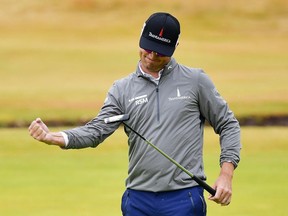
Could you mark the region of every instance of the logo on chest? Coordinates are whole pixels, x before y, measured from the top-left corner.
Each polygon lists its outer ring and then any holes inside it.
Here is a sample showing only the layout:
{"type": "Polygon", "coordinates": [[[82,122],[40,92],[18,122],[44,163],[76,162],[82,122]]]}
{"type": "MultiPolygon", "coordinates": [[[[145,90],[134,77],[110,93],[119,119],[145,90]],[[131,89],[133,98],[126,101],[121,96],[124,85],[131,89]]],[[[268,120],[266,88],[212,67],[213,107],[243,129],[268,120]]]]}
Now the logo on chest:
{"type": "Polygon", "coordinates": [[[177,86],[176,93],[176,97],[169,97],[168,99],[169,101],[180,100],[191,99],[191,97],[189,96],[182,95],[178,87],[177,86]]]}
{"type": "Polygon", "coordinates": [[[134,105],[139,105],[143,104],[148,103],[148,100],[147,95],[141,95],[143,96],[139,96],[134,98],[129,99],[129,103],[133,102],[136,104],[134,105]]]}

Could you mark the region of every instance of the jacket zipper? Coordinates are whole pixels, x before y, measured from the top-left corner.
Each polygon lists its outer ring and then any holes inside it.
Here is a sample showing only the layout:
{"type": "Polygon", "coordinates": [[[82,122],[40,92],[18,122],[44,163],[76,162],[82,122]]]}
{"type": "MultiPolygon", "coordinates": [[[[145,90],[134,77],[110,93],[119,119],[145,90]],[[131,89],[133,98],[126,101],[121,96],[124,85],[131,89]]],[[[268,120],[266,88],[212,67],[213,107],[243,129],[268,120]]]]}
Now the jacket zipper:
{"type": "Polygon", "coordinates": [[[160,120],[160,105],[159,92],[159,88],[158,88],[160,81],[159,81],[158,85],[146,77],[144,76],[140,76],[144,79],[145,79],[150,82],[154,84],[155,86],[156,84],[156,93],[157,103],[156,101],[157,105],[156,103],[157,109],[157,119],[158,123],[160,120]]]}
{"type": "Polygon", "coordinates": [[[157,85],[156,90],[157,104],[157,117],[158,123],[160,120],[160,106],[159,93],[159,89],[157,85]]]}

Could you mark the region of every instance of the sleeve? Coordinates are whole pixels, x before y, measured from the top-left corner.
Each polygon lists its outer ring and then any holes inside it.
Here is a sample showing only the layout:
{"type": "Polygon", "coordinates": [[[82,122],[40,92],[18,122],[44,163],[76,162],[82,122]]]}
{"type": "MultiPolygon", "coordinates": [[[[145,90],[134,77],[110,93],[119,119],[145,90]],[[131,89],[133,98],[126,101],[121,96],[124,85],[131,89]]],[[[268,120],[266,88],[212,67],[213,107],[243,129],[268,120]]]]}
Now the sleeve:
{"type": "Polygon", "coordinates": [[[237,167],[240,160],[241,141],[240,140],[240,127],[239,123],[230,109],[227,103],[221,96],[212,82],[208,76],[202,71],[199,76],[199,83],[198,81],[199,89],[199,105],[201,114],[209,123],[214,129],[215,133],[219,134],[221,148],[220,161],[220,166],[222,166],[223,162],[232,162],[235,168],[237,167]]]}
{"type": "Polygon", "coordinates": [[[97,116],[85,125],[83,126],[77,127],[73,129],[62,131],[67,134],[68,138],[68,142],[66,145],[65,149],[77,149],[91,147],[97,147],[101,143],[117,129],[121,123],[119,122],[108,124],[104,123],[104,119],[112,116],[117,115],[123,114],[123,110],[119,99],[121,95],[120,92],[115,83],[110,89],[105,100],[103,105],[100,111],[97,116]]]}

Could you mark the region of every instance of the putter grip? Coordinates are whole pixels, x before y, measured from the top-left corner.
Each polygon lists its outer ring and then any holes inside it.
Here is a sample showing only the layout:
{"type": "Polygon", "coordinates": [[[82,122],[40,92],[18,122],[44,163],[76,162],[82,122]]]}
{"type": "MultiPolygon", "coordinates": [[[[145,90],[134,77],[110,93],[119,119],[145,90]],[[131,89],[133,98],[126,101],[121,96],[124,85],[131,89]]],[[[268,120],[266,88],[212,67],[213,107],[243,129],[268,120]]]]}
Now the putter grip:
{"type": "Polygon", "coordinates": [[[193,176],[193,180],[195,181],[201,186],[208,192],[213,196],[215,196],[216,192],[216,190],[211,187],[204,181],[196,176],[193,176]]]}

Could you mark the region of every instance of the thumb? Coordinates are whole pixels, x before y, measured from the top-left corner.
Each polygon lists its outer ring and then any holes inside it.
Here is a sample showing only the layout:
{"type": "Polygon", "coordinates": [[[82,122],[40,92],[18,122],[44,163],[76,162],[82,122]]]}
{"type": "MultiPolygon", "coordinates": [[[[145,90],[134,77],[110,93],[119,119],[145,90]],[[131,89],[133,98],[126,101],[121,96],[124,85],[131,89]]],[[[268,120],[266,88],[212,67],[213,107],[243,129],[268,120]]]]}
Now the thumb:
{"type": "Polygon", "coordinates": [[[42,123],[43,124],[42,120],[40,119],[42,118],[37,118],[36,121],[36,123],[41,124],[42,123]]]}
{"type": "Polygon", "coordinates": [[[210,194],[208,198],[209,200],[213,200],[213,197],[214,199],[217,193],[217,187],[215,183],[212,187],[215,191],[216,189],[216,194],[213,196],[210,194]]]}
{"type": "Polygon", "coordinates": [[[40,125],[43,130],[48,133],[49,131],[48,127],[46,125],[41,119],[42,118],[37,118],[36,121],[36,123],[40,125]]]}

